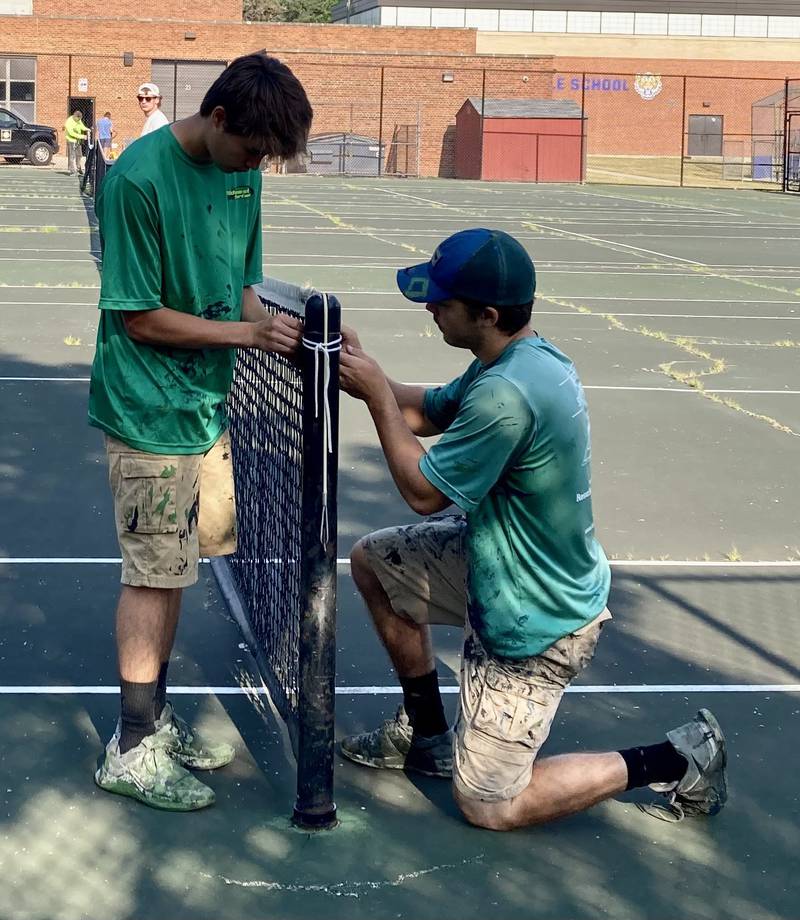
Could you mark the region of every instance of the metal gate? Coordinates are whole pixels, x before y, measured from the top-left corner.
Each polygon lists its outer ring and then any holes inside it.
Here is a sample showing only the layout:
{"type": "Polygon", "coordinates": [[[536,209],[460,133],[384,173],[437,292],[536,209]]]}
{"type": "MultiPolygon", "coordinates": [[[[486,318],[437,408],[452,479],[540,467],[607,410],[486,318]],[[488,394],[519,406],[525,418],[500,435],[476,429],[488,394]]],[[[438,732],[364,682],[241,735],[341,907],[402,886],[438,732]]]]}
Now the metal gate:
{"type": "Polygon", "coordinates": [[[189,61],[160,61],[154,60],[152,64],[152,81],[157,84],[162,95],[162,110],[171,122],[195,114],[199,109],[206,92],[226,66],[226,62],[212,61],[193,62],[189,61]]]}
{"type": "Polygon", "coordinates": [[[784,174],[784,189],[788,192],[800,193],[800,112],[788,114],[786,129],[786,152],[784,174]]]}

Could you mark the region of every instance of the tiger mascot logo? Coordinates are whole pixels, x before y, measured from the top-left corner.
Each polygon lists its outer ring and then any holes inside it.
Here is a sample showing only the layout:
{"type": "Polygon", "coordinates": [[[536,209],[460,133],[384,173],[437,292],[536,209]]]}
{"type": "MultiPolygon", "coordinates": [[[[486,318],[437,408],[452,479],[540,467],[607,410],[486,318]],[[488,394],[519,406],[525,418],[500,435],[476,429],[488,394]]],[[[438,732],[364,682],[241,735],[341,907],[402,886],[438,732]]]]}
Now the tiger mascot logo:
{"type": "Polygon", "coordinates": [[[635,78],[634,85],[635,90],[642,99],[649,101],[653,99],[660,94],[663,88],[663,84],[661,76],[649,72],[642,74],[637,74],[635,78]]]}

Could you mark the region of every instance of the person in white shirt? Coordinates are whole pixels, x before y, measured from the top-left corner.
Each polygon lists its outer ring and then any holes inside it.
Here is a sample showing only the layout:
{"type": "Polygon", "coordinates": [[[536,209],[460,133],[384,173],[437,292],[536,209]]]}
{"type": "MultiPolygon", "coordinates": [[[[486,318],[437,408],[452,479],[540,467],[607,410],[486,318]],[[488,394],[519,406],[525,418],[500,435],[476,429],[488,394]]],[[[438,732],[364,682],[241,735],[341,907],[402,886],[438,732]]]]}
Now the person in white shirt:
{"type": "Polygon", "coordinates": [[[169,120],[160,108],[162,98],[158,86],[153,83],[144,83],[138,87],[137,97],[140,108],[146,117],[140,136],[144,136],[168,124],[169,120]]]}

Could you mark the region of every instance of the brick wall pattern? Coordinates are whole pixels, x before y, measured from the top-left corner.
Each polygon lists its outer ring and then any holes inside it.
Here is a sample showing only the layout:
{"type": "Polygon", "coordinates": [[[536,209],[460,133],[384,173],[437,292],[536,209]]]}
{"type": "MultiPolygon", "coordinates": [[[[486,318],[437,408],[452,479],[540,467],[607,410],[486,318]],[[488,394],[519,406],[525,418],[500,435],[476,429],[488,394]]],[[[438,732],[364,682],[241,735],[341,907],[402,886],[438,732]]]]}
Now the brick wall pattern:
{"type": "MultiPolygon", "coordinates": [[[[707,114],[722,116],[727,152],[753,150],[753,103],[781,91],[785,77],[800,70],[791,62],[650,61],[484,55],[475,54],[476,31],[463,29],[418,29],[241,23],[230,6],[173,2],[160,8],[159,16],[185,19],[181,22],[133,20],[137,9],[118,0],[113,7],[117,19],[59,17],[57,0],[38,0],[33,18],[0,16],[0,52],[37,56],[37,120],[63,129],[69,96],[93,97],[97,114],[110,109],[119,139],[137,137],[142,121],[135,98],[136,86],[151,78],[153,60],[226,61],[251,50],[264,49],[284,60],[304,83],[315,110],[313,133],[346,132],[382,140],[384,172],[431,176],[455,176],[456,114],[468,97],[571,99],[583,105],[586,119],[585,153],[591,158],[663,158],[672,180],[685,148],[688,115],[707,114]],[[133,66],[123,65],[125,51],[133,53],[133,66]],[[78,90],[81,79],[88,80],[88,91],[78,90]],[[218,21],[201,21],[213,13],[218,21]]],[[[614,163],[601,163],[613,182],[614,163]]]]}

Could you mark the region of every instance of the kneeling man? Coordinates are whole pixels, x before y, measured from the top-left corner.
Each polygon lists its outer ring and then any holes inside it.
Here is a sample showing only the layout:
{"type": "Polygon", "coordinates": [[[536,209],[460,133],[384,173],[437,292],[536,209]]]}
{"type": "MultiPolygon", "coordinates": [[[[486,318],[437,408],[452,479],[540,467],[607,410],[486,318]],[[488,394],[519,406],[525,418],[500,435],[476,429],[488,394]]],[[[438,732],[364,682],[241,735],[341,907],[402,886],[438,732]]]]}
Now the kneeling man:
{"type": "Polygon", "coordinates": [[[377,768],[414,770],[430,776],[452,777],[456,801],[468,822],[498,831],[527,826],[577,812],[628,789],[649,785],[667,797],[667,805],[652,812],[668,819],[719,812],[727,797],[725,739],[714,716],[703,708],[692,722],[668,732],[664,742],[606,753],[577,753],[537,759],[565,690],[591,659],[607,620],[610,568],[595,534],[592,514],[589,419],[583,390],[572,361],[529,326],[535,287],[534,264],[521,244],[503,231],[476,228],[457,233],[440,244],[430,261],[398,272],[399,289],[409,300],[426,304],[448,345],[471,351],[475,358],[464,374],[445,386],[427,389],[392,382],[348,330],[341,358],[341,388],[367,403],[396,485],[409,506],[420,515],[433,515],[454,503],[463,513],[369,533],[352,550],[352,573],[401,681],[404,701],[396,715],[373,731],[342,740],[342,753],[355,762],[377,768]],[[430,637],[431,623],[465,627],[458,717],[451,732],[444,716],[430,637]],[[427,453],[417,436],[442,435],[427,453]]]}

